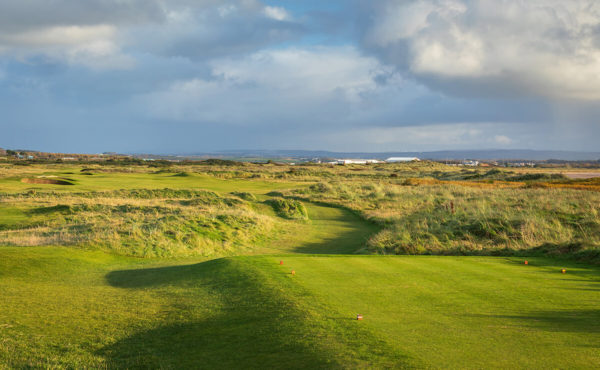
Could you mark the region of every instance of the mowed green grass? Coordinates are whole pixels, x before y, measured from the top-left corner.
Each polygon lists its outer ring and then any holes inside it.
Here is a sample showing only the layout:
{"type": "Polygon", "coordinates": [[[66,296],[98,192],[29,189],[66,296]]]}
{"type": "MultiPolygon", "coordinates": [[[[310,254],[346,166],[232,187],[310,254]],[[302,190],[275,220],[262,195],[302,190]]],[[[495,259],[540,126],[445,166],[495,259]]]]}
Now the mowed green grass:
{"type": "MultiPolygon", "coordinates": [[[[310,220],[306,222],[289,222],[286,228],[274,241],[270,241],[268,245],[257,247],[252,254],[293,253],[324,254],[350,254],[361,253],[366,244],[368,237],[379,231],[380,227],[372,223],[366,222],[357,215],[340,207],[308,202],[304,202],[310,220]]],[[[274,214],[271,208],[264,206],[262,212],[274,214]]]]}
{"type": "Polygon", "coordinates": [[[159,368],[312,368],[377,365],[382,366],[403,366],[406,362],[401,353],[390,352],[385,344],[351,320],[337,321],[325,307],[314,301],[302,287],[295,284],[279,266],[264,258],[242,257],[215,260],[194,264],[172,265],[107,255],[100,252],[89,252],[50,247],[42,248],[0,248],[0,364],[10,367],[100,367],[119,368],[146,367],[159,368]]]}
{"type": "Polygon", "coordinates": [[[106,173],[100,172],[87,175],[81,173],[79,168],[70,170],[66,169],[59,171],[49,171],[41,167],[39,171],[31,170],[31,172],[25,173],[21,176],[0,178],[0,192],[19,192],[31,190],[45,191],[45,190],[71,192],[92,191],[104,191],[118,189],[161,189],[165,188],[180,189],[201,189],[219,192],[242,191],[257,193],[266,193],[274,190],[295,187],[301,187],[305,185],[283,181],[244,179],[223,179],[201,174],[186,174],[186,176],[179,176],[175,173],[122,173],[116,172],[106,173]],[[72,181],[73,185],[33,184],[23,183],[21,178],[34,178],[44,176],[51,179],[67,178],[72,181]]]}
{"type": "Polygon", "coordinates": [[[410,367],[457,368],[592,368],[600,366],[600,271],[594,267],[567,264],[568,274],[560,274],[561,265],[547,259],[533,259],[527,267],[518,260],[491,257],[327,256],[303,256],[295,255],[234,257],[202,262],[159,262],[55,247],[49,248],[0,248],[0,363],[10,367],[126,367],[287,368],[410,367]],[[364,314],[364,321],[354,320],[357,313],[364,314]]]}
{"type": "Polygon", "coordinates": [[[341,320],[359,313],[364,315],[363,326],[384,340],[390,346],[414,359],[417,366],[443,368],[598,368],[600,364],[600,268],[564,264],[546,259],[529,259],[529,265],[523,265],[523,259],[482,257],[393,256],[387,257],[367,256],[346,257],[290,257],[285,260],[287,267],[296,271],[294,281],[327,305],[341,320]],[[567,270],[566,275],[560,272],[564,266],[567,270]]]}

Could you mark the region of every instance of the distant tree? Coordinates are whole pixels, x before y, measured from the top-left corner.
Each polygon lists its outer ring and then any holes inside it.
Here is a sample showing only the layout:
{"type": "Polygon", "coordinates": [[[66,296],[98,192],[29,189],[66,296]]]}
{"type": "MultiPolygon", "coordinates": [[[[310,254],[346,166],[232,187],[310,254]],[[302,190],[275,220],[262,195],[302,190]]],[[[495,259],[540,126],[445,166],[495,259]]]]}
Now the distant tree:
{"type": "Polygon", "coordinates": [[[12,150],[6,150],[7,155],[12,156],[16,156],[17,154],[17,152],[12,150]]]}

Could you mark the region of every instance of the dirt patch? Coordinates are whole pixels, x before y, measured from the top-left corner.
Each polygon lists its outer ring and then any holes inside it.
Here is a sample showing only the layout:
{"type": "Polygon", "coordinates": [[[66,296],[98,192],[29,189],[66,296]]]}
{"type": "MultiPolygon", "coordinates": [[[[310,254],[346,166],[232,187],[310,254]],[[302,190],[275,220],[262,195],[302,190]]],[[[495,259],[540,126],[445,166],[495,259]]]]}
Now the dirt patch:
{"type": "Polygon", "coordinates": [[[24,178],[20,180],[24,183],[33,184],[44,184],[63,185],[74,185],[74,184],[66,180],[57,179],[43,178],[24,178]]]}

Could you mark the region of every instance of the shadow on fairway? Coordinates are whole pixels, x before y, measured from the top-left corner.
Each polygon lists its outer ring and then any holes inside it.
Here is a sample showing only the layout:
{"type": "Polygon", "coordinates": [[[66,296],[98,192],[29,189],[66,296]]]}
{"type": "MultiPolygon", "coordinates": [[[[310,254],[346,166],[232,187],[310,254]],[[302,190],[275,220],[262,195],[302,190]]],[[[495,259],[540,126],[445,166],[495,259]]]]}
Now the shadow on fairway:
{"type": "Polygon", "coordinates": [[[591,310],[567,310],[545,311],[536,311],[523,315],[475,315],[481,317],[489,317],[514,320],[519,322],[520,326],[540,329],[548,331],[557,332],[586,333],[592,333],[596,334],[600,332],[600,309],[593,309],[591,310]]]}
{"type": "Polygon", "coordinates": [[[106,277],[111,286],[128,289],[151,289],[164,296],[166,313],[158,318],[155,328],[142,330],[101,349],[97,354],[106,358],[108,367],[123,368],[308,368],[368,367],[373,364],[379,367],[406,367],[407,359],[404,355],[396,353],[383,342],[371,336],[369,332],[354,321],[331,319],[320,314],[312,305],[313,301],[288,278],[279,276],[277,267],[270,267],[271,262],[249,262],[243,259],[234,258],[214,260],[193,265],[118,271],[110,272],[106,277]]]}
{"type": "Polygon", "coordinates": [[[331,366],[323,354],[319,354],[316,348],[311,348],[294,340],[293,333],[283,333],[278,330],[272,317],[254,317],[230,313],[226,315],[212,316],[203,321],[191,323],[164,325],[152,330],[143,331],[102,349],[99,354],[107,358],[108,368],[283,368],[321,368],[331,366]]]}

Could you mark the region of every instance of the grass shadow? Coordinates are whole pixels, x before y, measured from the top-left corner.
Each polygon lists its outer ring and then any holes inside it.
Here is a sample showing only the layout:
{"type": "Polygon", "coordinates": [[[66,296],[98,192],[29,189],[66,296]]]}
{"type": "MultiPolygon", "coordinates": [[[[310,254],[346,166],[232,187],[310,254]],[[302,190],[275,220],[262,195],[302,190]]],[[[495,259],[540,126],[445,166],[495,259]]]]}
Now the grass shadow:
{"type": "Polygon", "coordinates": [[[520,315],[475,315],[481,317],[490,317],[504,319],[509,319],[518,321],[521,326],[533,328],[554,332],[585,333],[596,334],[600,333],[600,309],[590,309],[588,310],[567,310],[545,311],[535,311],[528,314],[520,315]]]}
{"type": "Polygon", "coordinates": [[[266,266],[264,262],[249,261],[243,258],[226,258],[191,265],[115,271],[109,273],[105,278],[111,286],[126,289],[154,289],[157,295],[164,295],[167,314],[152,328],[146,328],[101,349],[96,353],[106,358],[109,367],[124,368],[328,368],[353,367],[407,367],[408,361],[405,355],[397,353],[352,320],[332,318],[333,311],[322,315],[315,302],[296,284],[275,267],[266,266]]]}

